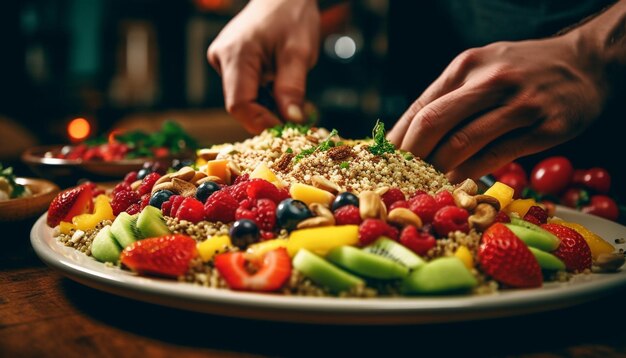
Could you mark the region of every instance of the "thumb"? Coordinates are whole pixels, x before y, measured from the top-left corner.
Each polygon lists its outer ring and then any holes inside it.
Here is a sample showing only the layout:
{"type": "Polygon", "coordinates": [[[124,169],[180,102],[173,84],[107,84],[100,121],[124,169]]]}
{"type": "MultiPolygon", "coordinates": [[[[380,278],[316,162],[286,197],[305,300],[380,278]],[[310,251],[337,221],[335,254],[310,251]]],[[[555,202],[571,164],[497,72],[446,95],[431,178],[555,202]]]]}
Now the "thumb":
{"type": "Polygon", "coordinates": [[[274,94],[281,116],[289,121],[301,123],[305,120],[302,108],[304,99],[308,66],[309,61],[306,56],[300,55],[290,51],[284,51],[278,55],[276,66],[276,76],[274,84],[274,94]]]}

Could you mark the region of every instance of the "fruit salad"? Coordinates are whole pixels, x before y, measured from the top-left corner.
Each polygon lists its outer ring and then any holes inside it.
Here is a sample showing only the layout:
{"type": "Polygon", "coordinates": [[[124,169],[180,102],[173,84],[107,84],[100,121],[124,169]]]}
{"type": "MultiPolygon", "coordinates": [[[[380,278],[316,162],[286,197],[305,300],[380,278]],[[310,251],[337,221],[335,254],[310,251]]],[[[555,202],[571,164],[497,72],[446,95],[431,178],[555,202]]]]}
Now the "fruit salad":
{"type": "Polygon", "coordinates": [[[385,138],[383,124],[377,124],[369,140],[346,140],[335,131],[294,125],[276,127],[244,142],[220,145],[198,151],[198,163],[166,172],[132,172],[106,193],[90,182],[60,193],[51,205],[46,219],[59,241],[101,261],[141,275],[177,280],[214,288],[311,296],[368,297],[411,295],[479,294],[518,288],[538,288],[548,281],[565,281],[574,275],[621,270],[625,253],[580,224],[561,220],[532,199],[514,199],[514,188],[499,181],[482,193],[471,178],[452,186],[443,175],[421,159],[397,150],[385,138]]]}

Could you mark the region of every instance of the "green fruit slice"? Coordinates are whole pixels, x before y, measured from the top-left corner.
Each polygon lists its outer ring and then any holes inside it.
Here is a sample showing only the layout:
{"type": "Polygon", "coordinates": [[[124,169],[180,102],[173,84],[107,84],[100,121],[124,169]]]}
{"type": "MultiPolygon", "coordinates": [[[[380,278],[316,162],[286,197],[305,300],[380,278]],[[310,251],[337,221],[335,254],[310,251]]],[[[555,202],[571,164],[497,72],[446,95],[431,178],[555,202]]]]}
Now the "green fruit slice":
{"type": "Polygon", "coordinates": [[[477,280],[465,266],[459,258],[455,257],[442,257],[429,262],[420,267],[404,280],[402,286],[403,293],[412,294],[435,294],[461,292],[469,290],[477,286],[477,280]]]}
{"type": "Polygon", "coordinates": [[[364,248],[363,251],[375,254],[386,258],[401,264],[411,269],[415,269],[425,263],[424,260],[417,255],[412,251],[397,242],[387,238],[380,238],[372,244],[364,248]]]}
{"type": "Polygon", "coordinates": [[[100,230],[94,239],[91,246],[91,253],[93,257],[102,262],[110,262],[115,263],[119,261],[119,257],[121,253],[121,249],[117,242],[111,233],[111,226],[107,225],[100,230]]]}
{"type": "Polygon", "coordinates": [[[358,275],[370,278],[381,279],[393,279],[402,278],[408,275],[409,271],[408,267],[384,257],[350,246],[341,246],[332,250],[327,254],[326,258],[337,265],[346,269],[358,275]]]}
{"type": "Polygon", "coordinates": [[[111,232],[117,242],[122,248],[122,249],[126,247],[136,241],[142,239],[141,234],[137,226],[137,215],[132,215],[132,216],[125,212],[121,212],[115,219],[111,226],[111,232]]]}
{"type": "Polygon", "coordinates": [[[305,249],[300,249],[293,259],[293,267],[316,283],[329,289],[334,292],[339,292],[346,291],[358,285],[364,285],[364,281],[360,278],[353,275],[341,269],[313,253],[305,249]]]}
{"type": "Polygon", "coordinates": [[[505,225],[519,238],[529,246],[545,251],[553,251],[559,247],[560,239],[551,233],[532,223],[518,218],[511,218],[511,223],[505,225]]]}
{"type": "Polygon", "coordinates": [[[142,211],[139,215],[137,221],[137,227],[140,232],[142,237],[146,238],[157,237],[167,235],[171,233],[160,210],[158,208],[148,205],[142,211]]]}
{"type": "Polygon", "coordinates": [[[535,257],[539,265],[542,269],[547,270],[564,271],[566,268],[566,266],[562,260],[551,254],[535,248],[529,247],[530,251],[535,257]]]}

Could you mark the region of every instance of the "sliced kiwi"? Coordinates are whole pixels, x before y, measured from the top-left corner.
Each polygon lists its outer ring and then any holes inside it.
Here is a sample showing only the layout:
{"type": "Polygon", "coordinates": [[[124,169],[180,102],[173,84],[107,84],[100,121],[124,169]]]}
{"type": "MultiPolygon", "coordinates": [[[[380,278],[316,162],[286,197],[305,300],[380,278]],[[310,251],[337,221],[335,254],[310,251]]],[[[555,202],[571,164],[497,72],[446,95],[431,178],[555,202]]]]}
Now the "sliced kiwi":
{"type": "Polygon", "coordinates": [[[403,292],[410,294],[436,294],[460,292],[464,292],[477,286],[477,280],[466,267],[458,257],[442,257],[431,261],[422,266],[417,269],[403,281],[402,288],[403,292]]]}
{"type": "Polygon", "coordinates": [[[305,249],[300,249],[293,259],[293,267],[316,283],[325,287],[334,292],[339,292],[346,291],[358,285],[364,285],[364,281],[360,278],[349,273],[325,260],[321,257],[305,249]]]}
{"type": "Polygon", "coordinates": [[[110,262],[115,263],[119,261],[119,257],[121,253],[121,249],[111,232],[111,226],[107,225],[102,228],[98,233],[94,239],[91,246],[91,253],[93,257],[102,262],[110,262]]]}
{"type": "Polygon", "coordinates": [[[553,270],[557,271],[562,270],[563,272],[566,268],[565,263],[557,257],[551,254],[535,248],[529,247],[530,251],[535,257],[540,267],[545,270],[553,270]]]}
{"type": "Polygon", "coordinates": [[[516,218],[511,218],[511,224],[505,224],[514,234],[529,246],[545,251],[552,251],[559,247],[560,239],[551,233],[534,224],[522,219],[516,218]]]}
{"type": "Polygon", "coordinates": [[[142,239],[141,233],[137,227],[137,223],[138,215],[131,215],[125,212],[121,212],[115,219],[111,227],[111,232],[115,239],[122,248],[122,249],[126,247],[136,241],[142,239]]]}
{"type": "Polygon", "coordinates": [[[326,257],[329,261],[358,275],[370,278],[381,279],[393,279],[402,278],[408,275],[409,269],[404,265],[387,258],[350,246],[341,246],[331,250],[326,257]]]}
{"type": "Polygon", "coordinates": [[[384,237],[379,239],[372,244],[364,248],[363,251],[375,254],[379,256],[384,257],[401,264],[411,269],[415,269],[425,263],[423,259],[404,246],[390,239],[384,237]]]}
{"type": "Polygon", "coordinates": [[[171,233],[160,210],[158,208],[148,205],[142,210],[137,219],[137,227],[142,237],[146,238],[155,237],[166,235],[171,233]]]}

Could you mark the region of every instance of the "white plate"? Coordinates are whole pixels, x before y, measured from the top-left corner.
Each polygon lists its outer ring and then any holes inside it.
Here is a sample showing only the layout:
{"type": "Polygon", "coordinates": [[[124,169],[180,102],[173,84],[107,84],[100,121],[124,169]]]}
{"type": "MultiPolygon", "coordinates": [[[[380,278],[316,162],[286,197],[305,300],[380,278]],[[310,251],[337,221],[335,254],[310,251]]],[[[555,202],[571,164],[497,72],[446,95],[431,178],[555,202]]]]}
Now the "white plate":
{"type": "MultiPolygon", "coordinates": [[[[140,277],[122,269],[108,267],[83,254],[56,241],[43,216],[34,224],[31,233],[31,243],[38,256],[47,264],[70,278],[88,286],[114,294],[153,303],[184,309],[215,314],[269,320],[308,323],[353,324],[393,324],[443,322],[507,316],[544,311],[570,306],[601,297],[626,284],[626,271],[623,267],[618,273],[581,275],[566,283],[548,283],[537,289],[509,290],[490,295],[474,296],[417,297],[361,299],[301,297],[240,292],[209,288],[168,280],[140,277]]],[[[565,219],[583,224],[609,241],[626,236],[626,227],[600,218],[559,207],[557,215],[565,219]]]]}

